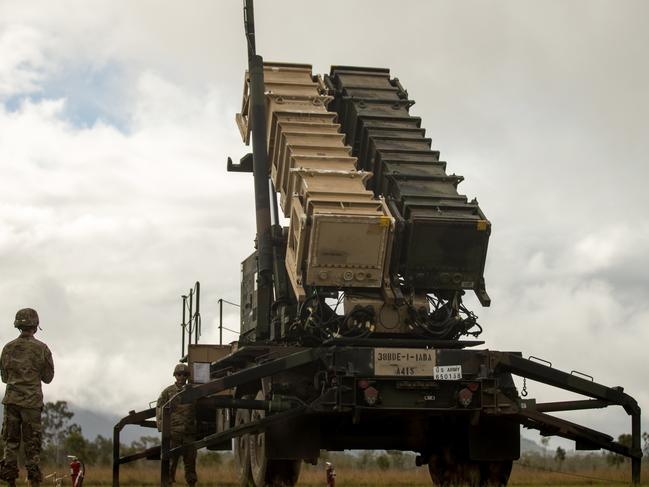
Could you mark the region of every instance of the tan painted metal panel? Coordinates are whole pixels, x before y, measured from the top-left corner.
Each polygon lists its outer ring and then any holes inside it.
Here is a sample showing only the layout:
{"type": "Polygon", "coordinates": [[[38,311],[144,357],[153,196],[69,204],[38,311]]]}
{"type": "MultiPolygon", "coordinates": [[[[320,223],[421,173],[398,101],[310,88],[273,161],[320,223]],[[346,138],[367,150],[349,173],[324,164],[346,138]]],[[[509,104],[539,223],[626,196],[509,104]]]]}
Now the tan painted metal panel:
{"type": "Polygon", "coordinates": [[[339,129],[340,125],[331,123],[320,123],[290,122],[280,121],[277,125],[276,139],[270,138],[268,145],[268,153],[270,158],[271,174],[275,185],[278,190],[283,182],[277,177],[281,173],[278,166],[279,160],[279,154],[281,151],[281,145],[283,141],[282,135],[289,132],[294,133],[322,133],[339,134],[339,129]]]}
{"type": "Polygon", "coordinates": [[[362,295],[347,294],[343,302],[343,309],[345,314],[349,313],[357,306],[365,307],[370,306],[374,309],[375,314],[378,318],[376,322],[374,331],[380,333],[408,333],[413,325],[410,314],[411,308],[418,310],[430,311],[426,295],[416,295],[411,303],[404,304],[400,306],[386,303],[383,299],[370,297],[362,295]]]}
{"type": "MultiPolygon", "coordinates": [[[[282,194],[286,194],[289,177],[291,147],[303,147],[314,146],[324,148],[338,148],[343,147],[344,134],[338,133],[322,133],[286,132],[281,134],[278,140],[277,148],[274,165],[276,166],[277,176],[277,187],[282,194]]],[[[351,152],[351,147],[348,151],[351,152]]]]}
{"type": "Polygon", "coordinates": [[[290,213],[290,202],[286,199],[290,197],[288,191],[290,169],[294,164],[291,162],[294,157],[301,156],[345,157],[350,157],[352,148],[338,144],[334,145],[291,145],[285,146],[285,152],[280,160],[287,161],[281,166],[281,171],[278,175],[280,182],[277,189],[280,193],[280,203],[285,214],[290,213]]]}
{"type": "Polygon", "coordinates": [[[317,85],[307,85],[284,83],[265,83],[266,93],[278,96],[289,97],[316,97],[320,94],[317,85]]]}
{"type": "Polygon", "coordinates": [[[383,286],[384,265],[391,232],[391,220],[383,215],[371,215],[342,210],[336,214],[319,212],[316,204],[311,220],[312,224],[306,270],[306,284],[312,286],[331,286],[344,288],[353,287],[370,287],[379,288],[383,286]]]}
{"type": "Polygon", "coordinates": [[[288,82],[308,84],[314,84],[311,65],[299,65],[284,63],[264,63],[264,80],[265,84],[272,83],[284,83],[288,82]]]}
{"type": "Polygon", "coordinates": [[[326,105],[331,99],[331,97],[320,96],[314,97],[294,97],[278,96],[270,94],[266,95],[267,105],[267,141],[276,130],[275,125],[278,115],[282,113],[301,114],[327,114],[326,105]]]}
{"type": "Polygon", "coordinates": [[[315,200],[324,195],[331,198],[336,197],[344,201],[346,197],[366,197],[369,201],[374,198],[373,192],[365,189],[364,180],[369,173],[361,173],[354,171],[305,170],[295,170],[293,173],[295,183],[294,192],[303,201],[315,200]]]}
{"type": "Polygon", "coordinates": [[[304,248],[306,243],[306,237],[305,232],[307,224],[307,219],[299,199],[295,197],[296,201],[292,206],[290,217],[289,231],[285,263],[288,275],[297,298],[301,301],[305,296],[302,279],[302,265],[304,248]]]}
{"type": "MultiPolygon", "coordinates": [[[[231,353],[232,349],[231,345],[192,344],[191,344],[188,344],[188,364],[190,371],[190,382],[202,383],[206,382],[206,374],[209,381],[209,367],[211,363],[221,359],[231,353]]],[[[232,390],[227,390],[218,394],[230,394],[232,390]]]]}
{"type": "MultiPolygon", "coordinates": [[[[385,284],[385,271],[388,267],[394,222],[385,203],[374,198],[373,193],[365,189],[365,180],[372,174],[356,170],[356,158],[351,156],[351,148],[345,145],[345,134],[341,133],[336,114],[327,111],[326,106],[331,101],[321,77],[313,77],[310,65],[293,65],[267,62],[264,67],[265,88],[267,108],[267,142],[270,174],[276,189],[280,194],[280,205],[290,221],[285,263],[293,289],[300,300],[305,298],[304,285],[330,286],[341,288],[382,288],[385,284]]],[[[245,81],[242,108],[237,120],[244,142],[249,143],[248,117],[249,105],[248,85],[245,81]]]]}
{"type": "Polygon", "coordinates": [[[296,188],[299,182],[298,179],[299,176],[294,169],[313,170],[355,171],[356,158],[352,157],[334,157],[312,156],[291,156],[290,161],[288,184],[286,188],[286,193],[291,196],[296,192],[296,188]]]}

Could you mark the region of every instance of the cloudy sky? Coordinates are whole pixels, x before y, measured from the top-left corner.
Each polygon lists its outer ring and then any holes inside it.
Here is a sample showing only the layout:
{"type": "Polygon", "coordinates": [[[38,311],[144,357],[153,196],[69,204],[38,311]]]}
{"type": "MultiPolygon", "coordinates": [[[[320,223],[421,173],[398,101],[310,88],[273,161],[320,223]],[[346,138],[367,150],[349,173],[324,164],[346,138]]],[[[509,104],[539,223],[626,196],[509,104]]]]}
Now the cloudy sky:
{"type": "MultiPolygon", "coordinates": [[[[171,370],[180,353],[180,297],[199,279],[203,286],[204,343],[217,341],[217,299],[239,300],[239,263],[251,250],[254,231],[252,180],[248,174],[227,174],[225,160],[245,154],[233,118],[240,105],[246,57],[240,1],[140,2],[91,1],[31,2],[0,0],[0,293],[1,341],[14,338],[13,313],[28,305],[40,311],[43,331],[38,334],[53,349],[57,370],[55,381],[45,388],[47,400],[64,399],[94,410],[122,413],[145,407],[171,379],[171,370]]],[[[397,2],[342,2],[266,1],[256,2],[258,49],[266,60],[309,63],[322,74],[333,64],[389,67],[417,102],[413,108],[451,171],[466,176],[461,191],[478,200],[493,225],[486,276],[493,307],[482,310],[473,297],[468,300],[481,319],[488,347],[544,357],[561,369],[585,371],[606,385],[622,385],[649,411],[646,347],[649,342],[649,220],[648,169],[649,81],[646,48],[649,43],[649,4],[642,1],[515,1],[397,2]]],[[[616,435],[629,430],[630,422],[621,410],[580,415],[587,423],[616,435]]],[[[572,397],[529,383],[530,394],[545,400],[572,397]]],[[[238,328],[237,309],[227,309],[227,327],[238,328]]]]}

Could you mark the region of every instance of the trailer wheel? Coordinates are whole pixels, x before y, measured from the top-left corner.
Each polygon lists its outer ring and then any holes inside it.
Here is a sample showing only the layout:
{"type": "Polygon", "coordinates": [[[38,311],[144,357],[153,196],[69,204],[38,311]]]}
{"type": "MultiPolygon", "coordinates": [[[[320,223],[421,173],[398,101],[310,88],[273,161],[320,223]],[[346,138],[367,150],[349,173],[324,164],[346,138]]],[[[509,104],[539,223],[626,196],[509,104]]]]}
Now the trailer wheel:
{"type": "Polygon", "coordinates": [[[449,449],[445,449],[444,451],[432,454],[429,459],[428,465],[429,471],[433,484],[442,487],[448,487],[460,485],[471,487],[479,487],[481,484],[481,475],[479,466],[473,462],[463,461],[456,456],[449,449]]]}
{"type": "MultiPolygon", "coordinates": [[[[253,484],[251,472],[251,467],[249,443],[249,435],[243,435],[234,438],[233,452],[238,475],[239,483],[240,487],[253,487],[253,484]]],[[[250,422],[250,411],[242,409],[237,409],[235,415],[235,426],[237,426],[250,422]]]]}
{"type": "MultiPolygon", "coordinates": [[[[301,460],[284,460],[268,459],[266,444],[266,433],[261,433],[256,435],[249,435],[249,444],[251,475],[256,487],[293,487],[297,482],[299,477],[301,466],[301,460]]],[[[264,417],[266,412],[256,410],[251,413],[251,420],[255,421],[264,417]]],[[[255,399],[260,400],[264,399],[263,393],[260,391],[255,399]]]]}
{"type": "Polygon", "coordinates": [[[433,484],[442,487],[450,487],[460,485],[471,487],[503,487],[507,485],[512,467],[513,461],[472,461],[455,456],[446,449],[443,453],[431,454],[428,465],[430,474],[433,484]]]}
{"type": "Polygon", "coordinates": [[[512,469],[513,461],[509,460],[509,461],[480,462],[481,480],[482,481],[481,485],[486,486],[496,486],[498,487],[507,485],[512,469]]]}

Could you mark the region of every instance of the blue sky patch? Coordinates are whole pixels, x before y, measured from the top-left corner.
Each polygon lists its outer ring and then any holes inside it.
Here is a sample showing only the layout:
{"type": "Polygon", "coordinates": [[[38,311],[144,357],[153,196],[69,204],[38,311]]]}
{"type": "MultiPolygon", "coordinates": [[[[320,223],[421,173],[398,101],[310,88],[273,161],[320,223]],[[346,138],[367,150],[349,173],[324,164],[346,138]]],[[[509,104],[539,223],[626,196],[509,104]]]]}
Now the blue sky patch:
{"type": "Polygon", "coordinates": [[[7,111],[16,111],[24,100],[30,100],[36,102],[47,99],[57,99],[64,98],[66,101],[63,113],[63,117],[74,126],[80,128],[88,128],[100,121],[105,124],[112,126],[126,134],[129,130],[130,114],[128,99],[129,75],[119,63],[110,63],[100,66],[82,65],[62,66],[57,75],[52,76],[44,81],[39,91],[35,92],[17,94],[7,98],[4,102],[7,111]]]}

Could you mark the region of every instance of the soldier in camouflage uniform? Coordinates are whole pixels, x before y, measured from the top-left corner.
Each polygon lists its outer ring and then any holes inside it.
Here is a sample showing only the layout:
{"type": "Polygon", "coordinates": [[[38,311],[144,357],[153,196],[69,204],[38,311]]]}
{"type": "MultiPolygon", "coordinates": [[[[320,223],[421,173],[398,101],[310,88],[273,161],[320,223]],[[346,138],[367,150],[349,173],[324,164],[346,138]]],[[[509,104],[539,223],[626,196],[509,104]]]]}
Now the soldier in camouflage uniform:
{"type": "Polygon", "coordinates": [[[18,473],[18,455],[21,439],[23,443],[28,478],[32,487],[37,487],[42,480],[42,476],[39,467],[42,434],[41,417],[43,402],[41,382],[50,383],[55,375],[52,355],[46,344],[34,338],[39,322],[38,314],[31,307],[17,311],[14,326],[21,331],[19,337],[5,345],[0,356],[0,373],[2,381],[7,384],[3,401],[4,411],[2,430],[2,437],[5,443],[4,456],[0,464],[0,478],[8,482],[9,486],[14,486],[18,473]]]}
{"type": "MultiPolygon", "coordinates": [[[[193,404],[177,405],[171,416],[171,449],[176,447],[195,441],[195,409],[193,404]]],[[[189,376],[189,367],[184,364],[178,364],[174,370],[175,383],[169,386],[162,391],[157,401],[156,413],[156,418],[159,432],[162,428],[162,407],[174,396],[184,388],[189,376]]],[[[194,487],[197,481],[196,466],[196,457],[197,455],[196,448],[188,448],[182,453],[185,472],[185,480],[190,487],[194,487]]],[[[170,465],[170,480],[175,483],[175,474],[180,454],[172,458],[170,465]]]]}

